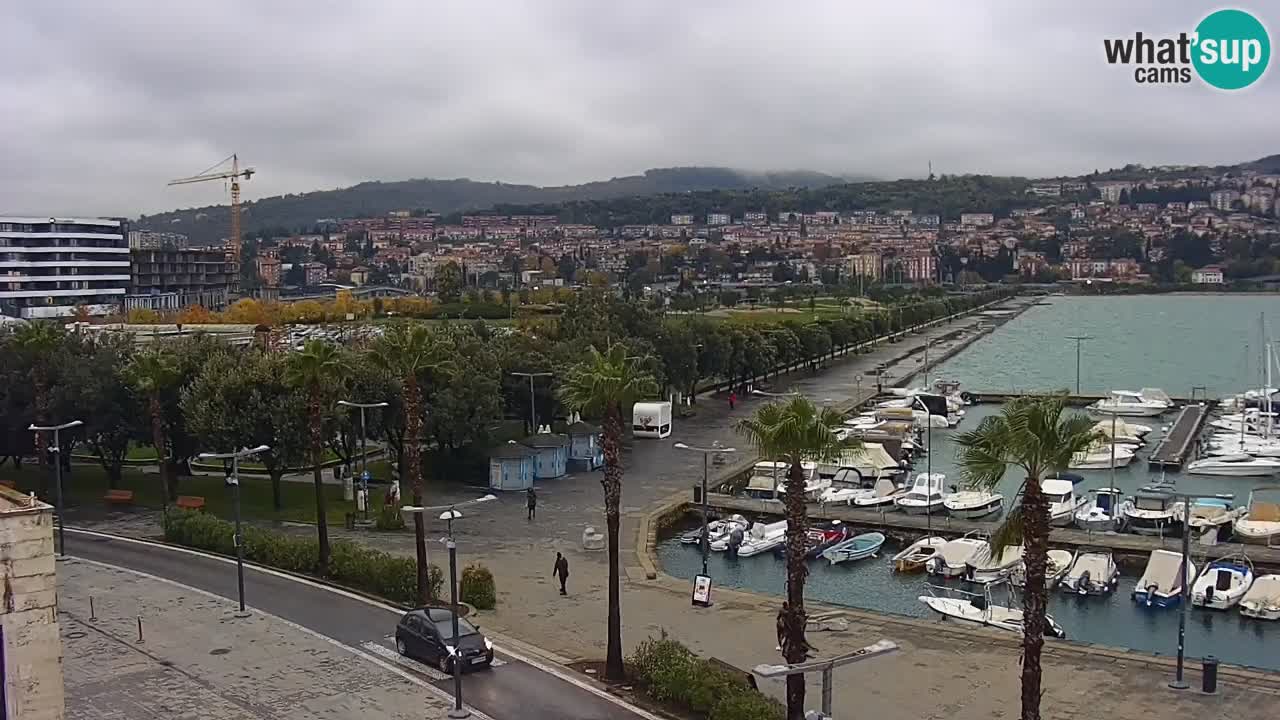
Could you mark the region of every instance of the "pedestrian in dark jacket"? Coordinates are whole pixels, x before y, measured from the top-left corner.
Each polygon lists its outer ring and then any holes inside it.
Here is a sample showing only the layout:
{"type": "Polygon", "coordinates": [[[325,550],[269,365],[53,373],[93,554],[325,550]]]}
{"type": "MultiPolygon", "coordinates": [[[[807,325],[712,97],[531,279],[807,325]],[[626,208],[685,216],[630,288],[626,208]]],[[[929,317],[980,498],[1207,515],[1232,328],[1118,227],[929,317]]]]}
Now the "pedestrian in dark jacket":
{"type": "Polygon", "coordinates": [[[526,495],[527,519],[531,520],[535,519],[536,513],[537,497],[534,489],[531,487],[527,489],[526,495]]]}
{"type": "Polygon", "coordinates": [[[556,552],[556,559],[553,570],[553,576],[558,577],[560,584],[560,593],[562,596],[567,595],[566,584],[569,573],[569,565],[567,559],[560,552],[556,552]]]}

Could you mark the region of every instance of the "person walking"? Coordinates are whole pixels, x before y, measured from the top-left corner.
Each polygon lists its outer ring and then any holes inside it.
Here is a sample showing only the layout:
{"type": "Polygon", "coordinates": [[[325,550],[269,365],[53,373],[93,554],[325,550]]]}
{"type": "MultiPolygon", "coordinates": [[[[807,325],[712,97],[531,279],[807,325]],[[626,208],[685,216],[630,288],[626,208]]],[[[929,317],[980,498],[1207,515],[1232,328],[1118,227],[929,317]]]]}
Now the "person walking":
{"type": "Polygon", "coordinates": [[[737,400],[736,392],[731,391],[728,398],[729,408],[730,406],[731,411],[735,408],[737,400]]]}
{"type": "Polygon", "coordinates": [[[566,583],[569,572],[569,565],[567,559],[560,552],[556,552],[556,559],[553,570],[553,576],[558,577],[560,584],[560,595],[564,596],[567,595],[566,583]]]}
{"type": "Polygon", "coordinates": [[[531,520],[535,519],[536,513],[537,497],[534,489],[531,487],[527,489],[526,494],[527,520],[531,520]]]}

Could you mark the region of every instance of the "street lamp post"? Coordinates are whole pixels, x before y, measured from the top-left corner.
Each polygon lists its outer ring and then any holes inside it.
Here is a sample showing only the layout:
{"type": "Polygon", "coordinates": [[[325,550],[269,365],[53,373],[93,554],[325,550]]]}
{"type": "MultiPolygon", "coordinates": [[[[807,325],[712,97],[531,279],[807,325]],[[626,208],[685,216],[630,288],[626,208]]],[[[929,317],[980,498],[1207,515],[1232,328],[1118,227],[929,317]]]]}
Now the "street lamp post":
{"type": "MultiPolygon", "coordinates": [[[[455,511],[459,507],[465,507],[495,500],[498,498],[490,493],[475,499],[447,505],[431,506],[415,506],[405,505],[400,508],[401,515],[405,518],[406,523],[410,522],[411,516],[422,515],[425,523],[428,513],[434,513],[438,511],[455,511]]],[[[424,535],[423,551],[429,568],[429,555],[424,535]]],[[[447,519],[442,514],[441,519],[447,519]]]]}
{"type": "Polygon", "coordinates": [[[882,639],[873,644],[846,654],[827,659],[814,660],[798,664],[783,664],[779,665],[761,664],[752,669],[755,674],[765,678],[782,677],[798,674],[803,675],[810,672],[822,672],[822,684],[821,710],[824,720],[832,720],[833,672],[834,668],[872,659],[896,652],[900,648],[895,642],[882,639]]]}
{"type": "Polygon", "coordinates": [[[536,419],[536,407],[534,389],[534,378],[539,377],[549,377],[553,374],[549,372],[512,372],[511,375],[521,377],[527,377],[529,382],[530,402],[531,434],[536,434],[538,430],[536,419]]]}
{"type": "Polygon", "coordinates": [[[65,545],[64,522],[65,509],[62,482],[62,469],[60,441],[60,431],[80,426],[84,423],[80,420],[74,420],[69,422],[54,426],[38,426],[32,423],[28,429],[33,432],[39,432],[44,431],[53,433],[53,445],[50,449],[54,456],[56,501],[57,507],[58,555],[59,560],[65,559],[65,545]]]}
{"type": "Polygon", "coordinates": [[[233,543],[236,550],[238,595],[239,609],[236,617],[247,617],[245,601],[244,574],[243,539],[241,529],[241,496],[238,472],[239,458],[253,455],[270,450],[270,446],[264,445],[253,448],[248,448],[228,453],[201,453],[198,457],[203,460],[223,460],[230,459],[232,463],[232,471],[225,483],[233,488],[234,522],[234,534],[233,543]]]}
{"type": "Polygon", "coordinates": [[[1080,379],[1081,361],[1081,348],[1082,342],[1093,339],[1092,336],[1065,336],[1066,339],[1075,341],[1076,345],[1076,384],[1075,382],[1076,395],[1079,396],[1081,391],[1080,379]]]}
{"type": "Polygon", "coordinates": [[[702,453],[703,459],[703,473],[701,491],[702,527],[701,543],[702,557],[702,575],[708,575],[709,541],[709,533],[708,478],[708,456],[717,453],[735,453],[737,448],[727,447],[720,447],[718,442],[713,442],[712,447],[704,447],[692,446],[682,442],[677,442],[672,446],[678,449],[702,453]]]}
{"type": "Polygon", "coordinates": [[[364,519],[368,520],[368,485],[366,441],[367,437],[365,417],[366,409],[384,408],[389,406],[388,402],[360,403],[340,399],[337,404],[341,406],[359,409],[360,421],[361,461],[361,488],[364,494],[364,519]]]}

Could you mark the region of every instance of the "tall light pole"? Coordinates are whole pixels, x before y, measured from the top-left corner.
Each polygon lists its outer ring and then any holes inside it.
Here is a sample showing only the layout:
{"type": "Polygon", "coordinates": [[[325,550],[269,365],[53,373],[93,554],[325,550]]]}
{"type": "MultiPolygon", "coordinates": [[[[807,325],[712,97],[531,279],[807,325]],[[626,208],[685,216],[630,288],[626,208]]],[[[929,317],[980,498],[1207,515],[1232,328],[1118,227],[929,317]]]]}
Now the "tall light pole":
{"type": "Polygon", "coordinates": [[[702,575],[708,575],[709,541],[709,533],[708,478],[708,456],[717,453],[735,453],[737,448],[727,447],[720,447],[718,442],[713,442],[712,447],[704,447],[692,446],[682,442],[675,442],[673,448],[701,453],[703,457],[703,473],[701,491],[702,527],[701,543],[702,557],[702,575]]]}
{"type": "Polygon", "coordinates": [[[44,431],[53,433],[53,446],[48,449],[54,454],[56,499],[57,509],[58,551],[58,560],[65,559],[65,548],[64,517],[65,513],[62,483],[62,469],[60,439],[60,431],[80,426],[84,423],[80,420],[73,420],[66,423],[54,426],[38,426],[32,423],[28,429],[33,432],[39,432],[44,431]]]}
{"type": "Polygon", "coordinates": [[[232,471],[225,483],[233,488],[234,521],[235,525],[233,543],[236,549],[238,594],[239,610],[236,617],[247,617],[245,601],[244,574],[243,539],[241,529],[241,495],[238,474],[238,466],[240,458],[253,455],[271,450],[266,444],[253,448],[247,448],[227,453],[201,453],[198,457],[203,460],[223,460],[230,459],[232,463],[232,471]]]}
{"type": "Polygon", "coordinates": [[[871,645],[833,658],[811,660],[798,664],[761,664],[754,667],[752,673],[766,678],[783,677],[797,674],[802,675],[811,672],[820,672],[822,676],[821,712],[823,720],[832,720],[833,674],[834,668],[876,658],[896,652],[900,648],[895,642],[882,639],[871,645]]]}
{"type": "Polygon", "coordinates": [[[1093,336],[1065,336],[1065,339],[1076,341],[1076,381],[1075,385],[1076,395],[1079,396],[1081,391],[1080,379],[1081,367],[1081,348],[1082,342],[1093,339],[1093,336]]]}
{"type": "MultiPolygon", "coordinates": [[[[496,495],[487,494],[475,499],[446,505],[430,506],[417,506],[405,505],[399,509],[407,524],[412,516],[422,515],[425,523],[429,516],[439,511],[454,511],[459,507],[465,507],[496,500],[496,495]]],[[[424,543],[423,548],[427,563],[429,568],[429,556],[424,533],[424,543]]],[[[442,514],[441,519],[446,519],[442,514]]]]}
{"type": "Polygon", "coordinates": [[[355,408],[359,409],[360,421],[361,461],[361,488],[364,494],[364,511],[365,519],[368,520],[368,483],[366,442],[367,438],[365,415],[366,409],[384,408],[389,406],[388,402],[361,403],[344,400],[339,400],[337,404],[344,407],[355,408]]]}
{"type": "Polygon", "coordinates": [[[531,422],[531,434],[537,434],[538,430],[538,426],[536,420],[536,407],[534,389],[534,378],[539,377],[549,377],[553,374],[549,372],[512,372],[511,375],[521,377],[527,377],[529,382],[531,422]]]}

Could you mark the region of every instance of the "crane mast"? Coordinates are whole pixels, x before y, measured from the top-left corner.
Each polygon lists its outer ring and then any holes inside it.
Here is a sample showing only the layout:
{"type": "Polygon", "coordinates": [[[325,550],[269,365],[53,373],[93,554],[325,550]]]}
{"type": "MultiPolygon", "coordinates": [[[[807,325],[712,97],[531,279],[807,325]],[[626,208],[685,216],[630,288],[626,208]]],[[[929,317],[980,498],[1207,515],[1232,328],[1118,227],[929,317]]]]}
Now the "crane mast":
{"type": "Polygon", "coordinates": [[[242,238],[240,216],[240,178],[247,180],[256,172],[252,167],[241,168],[238,163],[238,154],[233,154],[200,174],[170,181],[169,186],[189,184],[217,180],[229,180],[231,203],[231,233],[228,243],[228,253],[231,255],[237,274],[239,270],[242,238]],[[224,166],[229,160],[232,168],[228,171],[214,171],[220,166],[224,166]]]}

